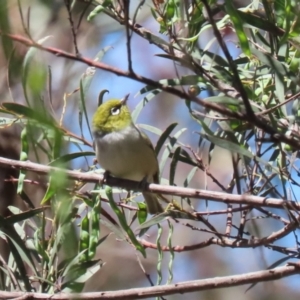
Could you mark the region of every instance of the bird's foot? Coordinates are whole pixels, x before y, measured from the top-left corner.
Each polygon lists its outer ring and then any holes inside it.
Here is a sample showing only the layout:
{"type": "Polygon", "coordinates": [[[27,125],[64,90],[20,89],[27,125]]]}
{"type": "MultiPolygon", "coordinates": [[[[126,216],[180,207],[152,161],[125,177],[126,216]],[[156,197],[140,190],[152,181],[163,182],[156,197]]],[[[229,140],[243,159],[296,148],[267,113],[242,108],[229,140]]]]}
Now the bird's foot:
{"type": "Polygon", "coordinates": [[[147,176],[145,176],[139,183],[138,185],[138,189],[142,189],[143,191],[146,190],[149,184],[147,180],[147,176]]]}
{"type": "Polygon", "coordinates": [[[102,183],[105,184],[106,183],[109,176],[110,176],[110,172],[106,170],[103,174],[103,179],[102,183]]]}

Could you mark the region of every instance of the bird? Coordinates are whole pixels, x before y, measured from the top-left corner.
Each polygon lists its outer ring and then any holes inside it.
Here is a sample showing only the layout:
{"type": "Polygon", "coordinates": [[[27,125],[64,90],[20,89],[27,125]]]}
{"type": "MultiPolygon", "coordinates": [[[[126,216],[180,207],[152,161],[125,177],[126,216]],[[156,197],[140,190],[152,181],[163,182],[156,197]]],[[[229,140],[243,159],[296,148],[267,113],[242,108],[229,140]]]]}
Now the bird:
{"type": "MultiPolygon", "coordinates": [[[[132,119],[131,113],[126,103],[129,97],[129,94],[122,99],[112,99],[105,102],[99,106],[94,114],[92,121],[92,128],[94,140],[94,148],[96,153],[96,157],[98,162],[104,170],[114,177],[136,181],[143,183],[159,183],[159,167],[157,158],[152,144],[148,136],[135,125],[132,119]]],[[[142,192],[146,202],[148,213],[153,214],[161,213],[164,211],[158,200],[158,195],[148,192],[142,192]]]]}

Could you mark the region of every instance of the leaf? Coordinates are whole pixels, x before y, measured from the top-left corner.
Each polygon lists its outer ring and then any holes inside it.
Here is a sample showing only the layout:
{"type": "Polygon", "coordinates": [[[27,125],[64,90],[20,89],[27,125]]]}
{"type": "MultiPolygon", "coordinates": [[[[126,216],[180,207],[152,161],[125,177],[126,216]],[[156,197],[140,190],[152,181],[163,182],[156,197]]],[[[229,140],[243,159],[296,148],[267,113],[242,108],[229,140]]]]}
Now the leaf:
{"type": "Polygon", "coordinates": [[[116,237],[120,239],[121,240],[125,240],[126,238],[125,234],[122,230],[122,229],[118,224],[114,224],[102,218],[101,217],[100,222],[103,225],[112,232],[116,235],[116,237]]]}
{"type": "Polygon", "coordinates": [[[56,123],[54,119],[49,115],[45,116],[44,114],[40,114],[34,110],[24,105],[12,102],[4,102],[0,105],[6,110],[6,112],[10,113],[10,112],[26,118],[30,120],[33,120],[44,125],[49,126],[52,128],[56,123]]]}
{"type": "Polygon", "coordinates": [[[177,166],[181,150],[181,148],[179,145],[175,150],[173,154],[170,167],[169,184],[171,186],[175,184],[174,182],[176,171],[177,166]]]}
{"type": "Polygon", "coordinates": [[[270,33],[275,35],[273,36],[281,36],[284,34],[284,30],[276,26],[274,22],[271,22],[265,18],[262,18],[254,14],[248,13],[249,12],[244,12],[240,10],[237,10],[236,12],[244,22],[249,24],[264,31],[270,32],[270,33]]]}
{"type": "Polygon", "coordinates": [[[160,129],[150,125],[144,124],[138,124],[138,128],[139,127],[155,134],[159,136],[161,135],[162,131],[160,129]]]}
{"type": "Polygon", "coordinates": [[[178,124],[179,123],[171,123],[160,136],[159,141],[158,139],[157,143],[155,147],[155,151],[157,157],[162,147],[171,133],[175,128],[178,124]]]}
{"type": "MultiPolygon", "coordinates": [[[[4,1],[2,1],[0,7],[0,27],[2,32],[9,33],[10,31],[10,14],[8,8],[8,2],[4,1]]],[[[2,48],[3,48],[5,55],[6,59],[8,60],[9,57],[12,52],[14,47],[13,44],[12,39],[8,37],[5,35],[1,35],[2,48]]]]}
{"type": "MultiPolygon", "coordinates": [[[[34,65],[37,54],[40,50],[38,47],[30,47],[25,56],[23,63],[22,84],[26,101],[28,105],[32,103],[32,99],[29,99],[28,90],[28,86],[36,93],[41,90],[44,85],[46,77],[46,72],[44,72],[42,64],[34,65]]],[[[37,41],[37,44],[42,44],[51,36],[47,36],[37,41]]]]}
{"type": "Polygon", "coordinates": [[[225,0],[225,8],[227,12],[230,16],[230,18],[234,26],[236,33],[237,36],[240,42],[240,45],[244,54],[248,56],[252,55],[251,54],[247,36],[244,31],[243,26],[243,20],[238,13],[236,8],[234,6],[232,0],[225,0]]]}
{"type": "Polygon", "coordinates": [[[23,261],[29,266],[36,276],[38,276],[38,273],[36,269],[35,265],[31,256],[23,241],[17,233],[14,227],[7,222],[4,218],[0,216],[0,226],[1,230],[8,238],[8,243],[9,241],[11,251],[12,251],[20,273],[21,273],[22,277],[26,286],[27,291],[31,291],[31,287],[28,278],[23,261]]]}
{"type": "MultiPolygon", "coordinates": [[[[155,225],[160,224],[170,216],[169,212],[163,212],[163,213],[156,215],[147,221],[138,226],[136,230],[139,231],[147,229],[155,225]]],[[[142,231],[142,234],[146,233],[144,232],[146,231],[142,231]]]]}
{"type": "MultiPolygon", "coordinates": [[[[136,123],[137,119],[143,108],[146,104],[147,103],[158,94],[162,91],[158,89],[155,89],[141,100],[132,112],[131,115],[134,123],[136,123]]],[[[141,90],[137,95],[140,93],[141,94],[142,94],[141,90]]]]}
{"type": "Polygon", "coordinates": [[[58,166],[65,165],[66,163],[78,158],[88,156],[95,156],[95,153],[93,152],[87,151],[85,152],[80,152],[70,153],[62,156],[52,161],[47,165],[52,166],[58,166]]]}
{"type": "MultiPolygon", "coordinates": [[[[94,67],[88,67],[84,73],[82,75],[80,81],[80,92],[79,113],[79,123],[82,134],[82,114],[84,115],[86,123],[87,124],[90,135],[92,138],[92,131],[91,133],[90,123],[88,119],[88,116],[86,108],[86,100],[85,100],[89,89],[93,79],[96,72],[96,68],[94,67]]],[[[97,53],[96,58],[95,56],[94,61],[101,61],[106,52],[112,48],[113,47],[109,46],[103,49],[97,53]]]]}
{"type": "Polygon", "coordinates": [[[48,206],[44,206],[39,208],[33,209],[23,212],[12,215],[5,218],[5,222],[6,220],[7,224],[11,224],[11,225],[17,222],[20,222],[28,219],[50,208],[48,206]]]}
{"type": "Polygon", "coordinates": [[[213,144],[225,149],[229,150],[230,152],[234,152],[249,158],[254,159],[262,163],[272,169],[277,173],[279,174],[279,170],[275,167],[270,164],[259,157],[254,155],[248,150],[246,149],[242,146],[227,140],[218,137],[205,134],[200,134],[209,140],[213,144]]]}
{"type": "Polygon", "coordinates": [[[137,212],[137,216],[139,223],[140,224],[144,223],[146,221],[147,217],[147,208],[146,204],[142,202],[137,202],[139,210],[137,212]]]}
{"type": "Polygon", "coordinates": [[[114,202],[112,194],[112,190],[110,187],[106,187],[106,194],[109,200],[109,202],[112,208],[116,214],[122,227],[125,231],[130,239],[130,240],[132,243],[136,248],[142,254],[145,259],[146,257],[146,253],[144,248],[138,241],[133,233],[131,229],[128,225],[123,213],[121,211],[114,202]]]}
{"type": "Polygon", "coordinates": [[[50,176],[49,185],[48,184],[47,190],[41,202],[41,205],[43,205],[48,201],[56,194],[57,194],[62,190],[64,190],[67,185],[66,179],[67,181],[66,173],[62,170],[64,169],[58,169],[55,171],[51,172],[50,176]]]}
{"type": "Polygon", "coordinates": [[[181,135],[183,133],[186,131],[186,128],[182,128],[184,129],[180,129],[173,137],[171,137],[169,142],[165,148],[164,152],[163,152],[159,165],[161,173],[162,172],[165,166],[166,162],[170,155],[173,151],[178,139],[181,135]]]}

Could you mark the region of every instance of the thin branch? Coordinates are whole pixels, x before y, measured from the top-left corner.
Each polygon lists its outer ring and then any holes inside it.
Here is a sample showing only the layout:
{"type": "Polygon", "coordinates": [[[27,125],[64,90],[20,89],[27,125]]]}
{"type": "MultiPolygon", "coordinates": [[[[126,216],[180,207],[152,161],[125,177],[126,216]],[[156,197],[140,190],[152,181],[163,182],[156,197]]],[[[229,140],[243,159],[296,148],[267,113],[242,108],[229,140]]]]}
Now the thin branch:
{"type": "Polygon", "coordinates": [[[80,56],[80,54],[78,48],[77,41],[76,30],[74,24],[72,15],[71,6],[70,0],[65,0],[65,5],[68,13],[68,17],[70,24],[73,39],[74,49],[75,47],[75,52],[76,56],[80,56]]]}
{"type": "Polygon", "coordinates": [[[133,73],[132,60],[131,41],[131,35],[128,23],[129,18],[130,6],[130,0],[123,0],[124,8],[124,17],[126,36],[127,53],[128,69],[129,73],[133,73]]]}
{"type": "MultiPolygon", "coordinates": [[[[269,236],[261,238],[253,238],[249,239],[241,238],[236,239],[230,238],[211,238],[203,242],[191,245],[187,245],[181,246],[179,245],[172,247],[172,251],[177,252],[189,251],[203,248],[212,245],[212,244],[224,247],[237,248],[251,248],[263,246],[269,247],[269,245],[278,240],[286,236],[294,230],[299,226],[300,218],[300,214],[297,219],[285,226],[281,229],[277,231],[270,234],[269,236]]],[[[149,242],[145,240],[141,240],[142,245],[146,248],[157,249],[156,244],[149,242]]],[[[171,250],[168,246],[161,246],[161,250],[167,252],[171,250]]],[[[204,229],[200,231],[205,231],[204,229]]],[[[213,233],[216,234],[216,232],[213,233]]]]}
{"type": "Polygon", "coordinates": [[[251,117],[246,113],[236,112],[209,101],[205,101],[198,97],[189,94],[184,91],[180,90],[143,76],[135,73],[131,73],[127,71],[124,71],[116,67],[110,66],[102,62],[98,62],[88,58],[80,57],[68,52],[52,47],[46,47],[22,36],[13,34],[3,33],[0,29],[0,35],[3,35],[21,43],[29,47],[35,47],[39,49],[53,54],[59,56],[84,63],[87,65],[100,69],[111,72],[111,73],[138,81],[179,97],[182,99],[192,101],[208,109],[211,109],[217,112],[236,119],[249,122],[251,124],[260,128],[272,136],[270,138],[276,142],[282,142],[290,145],[298,149],[300,148],[300,141],[291,136],[286,135],[276,131],[273,127],[269,125],[266,119],[255,117],[251,117]]]}
{"type": "Polygon", "coordinates": [[[113,291],[106,291],[76,294],[60,293],[52,295],[39,293],[23,292],[12,292],[0,291],[0,299],[8,299],[17,298],[27,300],[49,299],[54,300],[81,299],[112,299],[116,300],[127,299],[143,299],[151,297],[158,297],[175,294],[216,289],[219,288],[231,287],[267,281],[272,281],[293,275],[300,274],[300,263],[298,262],[276,268],[237,275],[220,277],[182,282],[174,284],[160,286],[113,291]]]}
{"type": "Polygon", "coordinates": [[[245,106],[247,115],[251,118],[255,118],[255,116],[246,91],[242,83],[235,63],[233,60],[228,48],[223,39],[219,31],[216,23],[213,16],[210,6],[207,1],[208,0],[201,0],[206,10],[208,17],[209,20],[212,26],[214,32],[214,36],[215,36],[227,60],[234,77],[235,85],[237,88],[240,94],[242,99],[245,106]]]}
{"type": "MultiPolygon", "coordinates": [[[[227,204],[229,203],[234,204],[247,204],[252,206],[267,207],[271,207],[279,209],[287,209],[295,211],[300,211],[300,205],[298,202],[273,198],[268,198],[246,194],[242,195],[231,194],[220,192],[211,191],[173,186],[161,185],[152,183],[144,188],[138,182],[107,176],[105,183],[111,186],[115,186],[130,190],[144,191],[146,190],[155,193],[200,199],[204,199],[227,204]]],[[[0,166],[8,166],[15,169],[27,170],[46,175],[53,172],[64,173],[70,179],[86,182],[103,183],[104,179],[103,174],[100,174],[67,170],[35,163],[28,161],[21,161],[9,159],[0,156],[0,166]]]]}

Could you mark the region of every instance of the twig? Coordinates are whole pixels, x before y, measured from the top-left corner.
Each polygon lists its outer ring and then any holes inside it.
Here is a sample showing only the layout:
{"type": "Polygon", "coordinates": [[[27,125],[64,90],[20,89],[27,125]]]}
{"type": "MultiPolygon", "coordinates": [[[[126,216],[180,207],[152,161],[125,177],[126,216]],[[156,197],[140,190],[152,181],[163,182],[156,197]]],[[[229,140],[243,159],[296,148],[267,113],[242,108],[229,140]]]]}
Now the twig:
{"type": "MultiPolygon", "coordinates": [[[[246,194],[242,195],[231,194],[220,192],[173,186],[160,185],[152,183],[145,187],[142,187],[138,182],[108,176],[105,183],[112,186],[116,186],[130,190],[144,191],[146,190],[155,193],[162,194],[201,199],[204,199],[227,204],[229,203],[234,204],[243,204],[262,207],[271,207],[279,209],[288,209],[294,211],[300,211],[300,205],[298,202],[273,198],[268,198],[246,194]]],[[[64,173],[68,178],[84,182],[90,182],[99,183],[103,182],[104,178],[103,174],[90,173],[86,173],[57,168],[35,163],[28,161],[21,161],[9,159],[0,156],[0,166],[8,166],[15,169],[27,170],[46,175],[55,172],[64,173]]]]}
{"type": "Polygon", "coordinates": [[[128,68],[129,73],[133,73],[132,60],[131,43],[131,39],[132,35],[131,35],[128,23],[129,18],[130,4],[130,0],[123,0],[124,6],[124,19],[126,35],[127,54],[128,68]]]}
{"type": "MultiPolygon", "coordinates": [[[[212,244],[224,247],[237,248],[253,248],[263,246],[269,247],[273,242],[278,240],[283,237],[284,237],[297,228],[300,220],[300,217],[299,217],[294,221],[285,226],[281,229],[273,233],[266,237],[260,238],[243,239],[238,237],[238,239],[228,238],[212,238],[200,243],[195,244],[191,245],[187,245],[181,246],[179,245],[172,247],[172,251],[177,252],[190,251],[203,248],[212,245],[212,244]]],[[[140,240],[144,247],[153,249],[157,249],[156,244],[149,242],[145,240],[140,240]]],[[[161,251],[170,251],[170,247],[161,245],[161,251]]],[[[215,234],[217,233],[213,232],[215,234]]]]}
{"type": "Polygon", "coordinates": [[[143,299],[151,297],[156,297],[170,295],[179,293],[183,293],[215,289],[218,288],[223,288],[268,281],[272,281],[293,275],[300,274],[300,263],[291,263],[287,265],[271,269],[230,276],[218,277],[213,278],[181,282],[174,284],[160,286],[113,291],[106,291],[87,293],[74,294],[64,293],[60,293],[52,295],[39,293],[25,292],[12,292],[0,291],[0,299],[9,299],[22,297],[22,299],[29,300],[49,299],[54,300],[81,299],[91,299],[95,300],[100,299],[112,299],[117,300],[128,299],[143,299]]]}
{"type": "Polygon", "coordinates": [[[242,83],[236,66],[232,58],[228,48],[223,39],[218,29],[211,10],[210,6],[207,1],[208,0],[201,0],[206,10],[208,17],[209,20],[211,24],[216,38],[227,60],[229,65],[232,72],[235,83],[235,85],[237,88],[240,94],[242,99],[245,106],[247,115],[251,118],[255,118],[255,115],[253,111],[246,91],[242,83]]]}
{"type": "Polygon", "coordinates": [[[80,56],[80,54],[78,48],[77,41],[76,32],[72,16],[71,7],[71,5],[70,0],[65,0],[65,5],[68,13],[68,17],[70,24],[73,39],[74,49],[75,47],[75,52],[76,56],[80,56]]]}
{"type": "Polygon", "coordinates": [[[3,33],[0,29],[0,35],[3,35],[21,43],[29,47],[35,47],[44,51],[46,51],[55,55],[81,62],[99,69],[105,70],[120,76],[126,77],[151,86],[179,97],[182,99],[192,101],[208,109],[211,109],[226,116],[235,118],[238,120],[246,121],[253,125],[258,127],[268,133],[275,142],[283,142],[292,146],[298,150],[300,147],[300,141],[292,137],[276,131],[273,127],[269,125],[266,119],[255,117],[250,117],[247,113],[237,112],[231,110],[212,102],[206,101],[198,97],[189,94],[184,91],[180,90],[143,76],[135,73],[129,73],[128,71],[124,71],[116,67],[110,66],[102,62],[98,62],[88,58],[80,57],[68,52],[52,47],[46,47],[33,41],[18,35],[3,33]]]}

